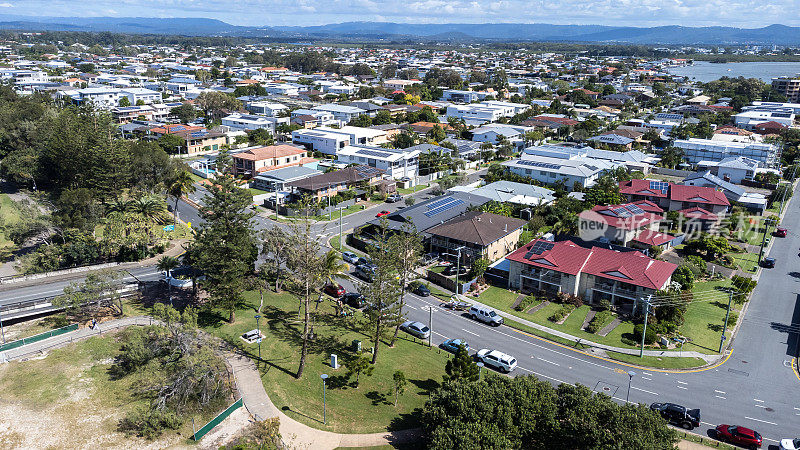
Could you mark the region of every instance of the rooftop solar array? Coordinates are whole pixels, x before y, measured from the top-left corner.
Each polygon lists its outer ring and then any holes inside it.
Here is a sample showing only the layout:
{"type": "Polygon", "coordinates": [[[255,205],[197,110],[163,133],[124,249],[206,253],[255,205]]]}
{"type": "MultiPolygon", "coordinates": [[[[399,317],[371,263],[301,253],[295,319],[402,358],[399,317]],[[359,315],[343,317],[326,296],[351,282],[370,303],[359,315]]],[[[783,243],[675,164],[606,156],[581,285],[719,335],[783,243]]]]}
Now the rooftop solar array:
{"type": "Polygon", "coordinates": [[[380,158],[384,158],[388,157],[392,154],[391,153],[381,152],[372,150],[362,149],[363,150],[359,150],[355,153],[359,154],[378,157],[380,158]]]}
{"type": "Polygon", "coordinates": [[[622,218],[631,217],[636,215],[645,214],[645,211],[640,208],[638,205],[629,204],[624,206],[620,206],[612,209],[612,212],[618,217],[622,218]]]}
{"type": "Polygon", "coordinates": [[[562,166],[561,165],[531,161],[524,160],[520,160],[516,162],[519,164],[531,166],[538,167],[553,169],[558,169],[562,166]]]}
{"type": "Polygon", "coordinates": [[[432,203],[428,206],[428,210],[423,214],[427,217],[431,217],[438,214],[449,210],[457,206],[464,204],[464,200],[452,198],[447,198],[432,203]]]}
{"type": "Polygon", "coordinates": [[[194,138],[198,137],[202,137],[208,134],[206,131],[196,131],[190,133],[190,136],[194,138]]]}
{"type": "Polygon", "coordinates": [[[526,254],[524,258],[529,259],[534,255],[540,255],[546,251],[551,250],[554,246],[554,242],[544,241],[536,241],[531,248],[526,254]]]}
{"type": "Polygon", "coordinates": [[[615,213],[616,216],[621,218],[630,217],[632,216],[631,212],[629,211],[624,207],[618,207],[611,210],[615,213]]]}
{"type": "Polygon", "coordinates": [[[663,192],[661,193],[665,193],[668,191],[669,187],[669,182],[659,181],[650,181],[649,188],[652,190],[657,190],[663,192]]]}
{"type": "Polygon", "coordinates": [[[644,214],[646,212],[639,207],[639,206],[631,204],[630,204],[625,207],[634,215],[644,214]]]}

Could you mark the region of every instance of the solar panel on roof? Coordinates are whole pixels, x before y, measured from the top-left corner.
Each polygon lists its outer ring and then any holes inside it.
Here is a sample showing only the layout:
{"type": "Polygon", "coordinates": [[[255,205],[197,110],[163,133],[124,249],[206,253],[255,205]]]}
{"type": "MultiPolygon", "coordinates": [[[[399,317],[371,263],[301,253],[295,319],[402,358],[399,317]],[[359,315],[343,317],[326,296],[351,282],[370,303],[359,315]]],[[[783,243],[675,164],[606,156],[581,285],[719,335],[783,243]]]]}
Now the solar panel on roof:
{"type": "Polygon", "coordinates": [[[553,169],[558,169],[562,166],[555,164],[538,162],[534,161],[520,160],[516,162],[519,164],[531,166],[538,167],[553,169]]]}
{"type": "Polygon", "coordinates": [[[424,215],[427,217],[431,217],[440,213],[444,212],[464,203],[461,199],[448,198],[443,202],[425,212],[424,215]]]}
{"type": "MultiPolygon", "coordinates": [[[[536,241],[532,247],[529,253],[540,255],[546,251],[551,250],[554,246],[554,242],[542,241],[536,241]]],[[[531,258],[530,257],[526,255],[527,258],[531,258]]]]}
{"type": "Polygon", "coordinates": [[[640,206],[634,205],[627,205],[625,208],[629,211],[634,215],[644,214],[646,212],[639,207],[640,206]]]}
{"type": "Polygon", "coordinates": [[[669,187],[669,183],[668,182],[658,181],[650,181],[649,188],[652,190],[657,190],[666,193],[669,187]]]}
{"type": "Polygon", "coordinates": [[[365,155],[378,157],[383,158],[385,158],[391,155],[390,153],[374,151],[372,150],[360,150],[356,152],[356,153],[365,155]]]}
{"type": "Polygon", "coordinates": [[[628,217],[632,215],[625,207],[618,207],[611,210],[617,215],[617,217],[623,218],[628,217]]]}

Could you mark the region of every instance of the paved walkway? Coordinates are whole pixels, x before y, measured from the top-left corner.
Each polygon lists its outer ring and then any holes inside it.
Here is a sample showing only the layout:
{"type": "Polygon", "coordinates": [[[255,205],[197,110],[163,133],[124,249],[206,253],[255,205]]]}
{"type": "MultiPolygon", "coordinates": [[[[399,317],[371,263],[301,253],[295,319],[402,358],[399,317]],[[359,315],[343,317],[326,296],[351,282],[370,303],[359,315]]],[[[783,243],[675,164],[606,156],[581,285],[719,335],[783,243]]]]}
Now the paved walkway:
{"type": "MultiPolygon", "coordinates": [[[[274,417],[278,417],[280,421],[280,431],[283,441],[292,449],[334,449],[338,447],[365,447],[416,442],[420,437],[420,430],[416,429],[366,434],[340,434],[316,429],[296,421],[282,413],[271,401],[264,388],[260,375],[253,361],[245,356],[234,352],[227,352],[223,355],[233,372],[234,380],[238,391],[248,412],[258,420],[274,417]]],[[[147,316],[138,316],[112,320],[100,323],[95,329],[83,328],[67,333],[0,353],[0,362],[21,360],[42,355],[47,351],[68,345],[74,342],[133,325],[149,325],[153,323],[153,319],[147,316]]]]}

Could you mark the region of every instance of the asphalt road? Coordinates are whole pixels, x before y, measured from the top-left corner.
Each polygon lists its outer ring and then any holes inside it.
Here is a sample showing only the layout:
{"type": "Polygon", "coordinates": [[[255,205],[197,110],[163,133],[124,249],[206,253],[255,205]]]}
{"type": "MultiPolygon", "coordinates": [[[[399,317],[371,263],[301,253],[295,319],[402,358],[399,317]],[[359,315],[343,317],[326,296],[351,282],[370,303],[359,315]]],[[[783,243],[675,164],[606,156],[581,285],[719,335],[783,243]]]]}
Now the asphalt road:
{"type": "MultiPolygon", "coordinates": [[[[786,238],[777,239],[769,255],[777,259],[776,269],[764,270],[734,342],[734,350],[726,360],[713,367],[693,372],[678,372],[650,369],[643,370],[600,358],[502,326],[495,328],[470,320],[464,314],[443,309],[435,299],[407,294],[407,317],[427,324],[432,307],[433,349],[448,337],[466,339],[474,351],[483,348],[497,349],[518,358],[519,366],[512,375],[532,374],[555,383],[581,383],[598,392],[603,392],[622,402],[628,398],[629,370],[636,372],[631,382],[629,400],[636,403],[673,402],[701,410],[702,426],[694,431],[706,435],[719,423],[737,424],[758,430],[764,438],[764,447],[775,446],[781,438],[800,436],[800,380],[791,367],[791,359],[797,355],[800,342],[800,273],[798,262],[800,246],[800,210],[794,198],[783,223],[790,231],[786,238]]],[[[0,302],[57,294],[68,282],[42,283],[35,286],[0,290],[0,302]]],[[[342,228],[346,230],[373,218],[377,208],[346,216],[342,228]]],[[[197,212],[189,205],[181,202],[178,209],[183,220],[198,223],[197,212]]],[[[320,239],[338,232],[338,222],[315,227],[320,239]]],[[[134,275],[152,279],[159,276],[154,269],[146,267],[134,275]]],[[[256,216],[257,228],[270,228],[276,224],[271,220],[256,216]]],[[[351,279],[342,283],[349,291],[358,290],[351,279]]],[[[388,209],[401,207],[403,203],[387,204],[388,209]]]]}

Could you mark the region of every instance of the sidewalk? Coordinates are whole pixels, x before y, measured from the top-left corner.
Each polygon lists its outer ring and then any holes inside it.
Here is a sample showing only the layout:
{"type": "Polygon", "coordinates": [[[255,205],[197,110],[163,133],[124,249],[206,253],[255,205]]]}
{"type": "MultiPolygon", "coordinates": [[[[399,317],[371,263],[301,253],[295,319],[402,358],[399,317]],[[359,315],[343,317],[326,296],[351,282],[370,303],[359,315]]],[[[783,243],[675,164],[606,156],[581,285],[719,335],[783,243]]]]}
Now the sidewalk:
{"type": "MultiPolygon", "coordinates": [[[[296,421],[282,413],[271,401],[264,388],[260,375],[253,361],[246,356],[228,351],[223,355],[232,370],[236,387],[248,412],[258,421],[277,416],[280,421],[280,431],[282,439],[290,448],[323,449],[334,449],[338,447],[367,447],[416,442],[419,438],[421,432],[417,429],[365,434],[340,434],[316,429],[296,421]]],[[[150,325],[154,320],[146,315],[112,320],[98,324],[95,329],[83,328],[67,333],[0,353],[0,363],[43,355],[48,350],[62,347],[74,342],[133,325],[150,325]]]]}

